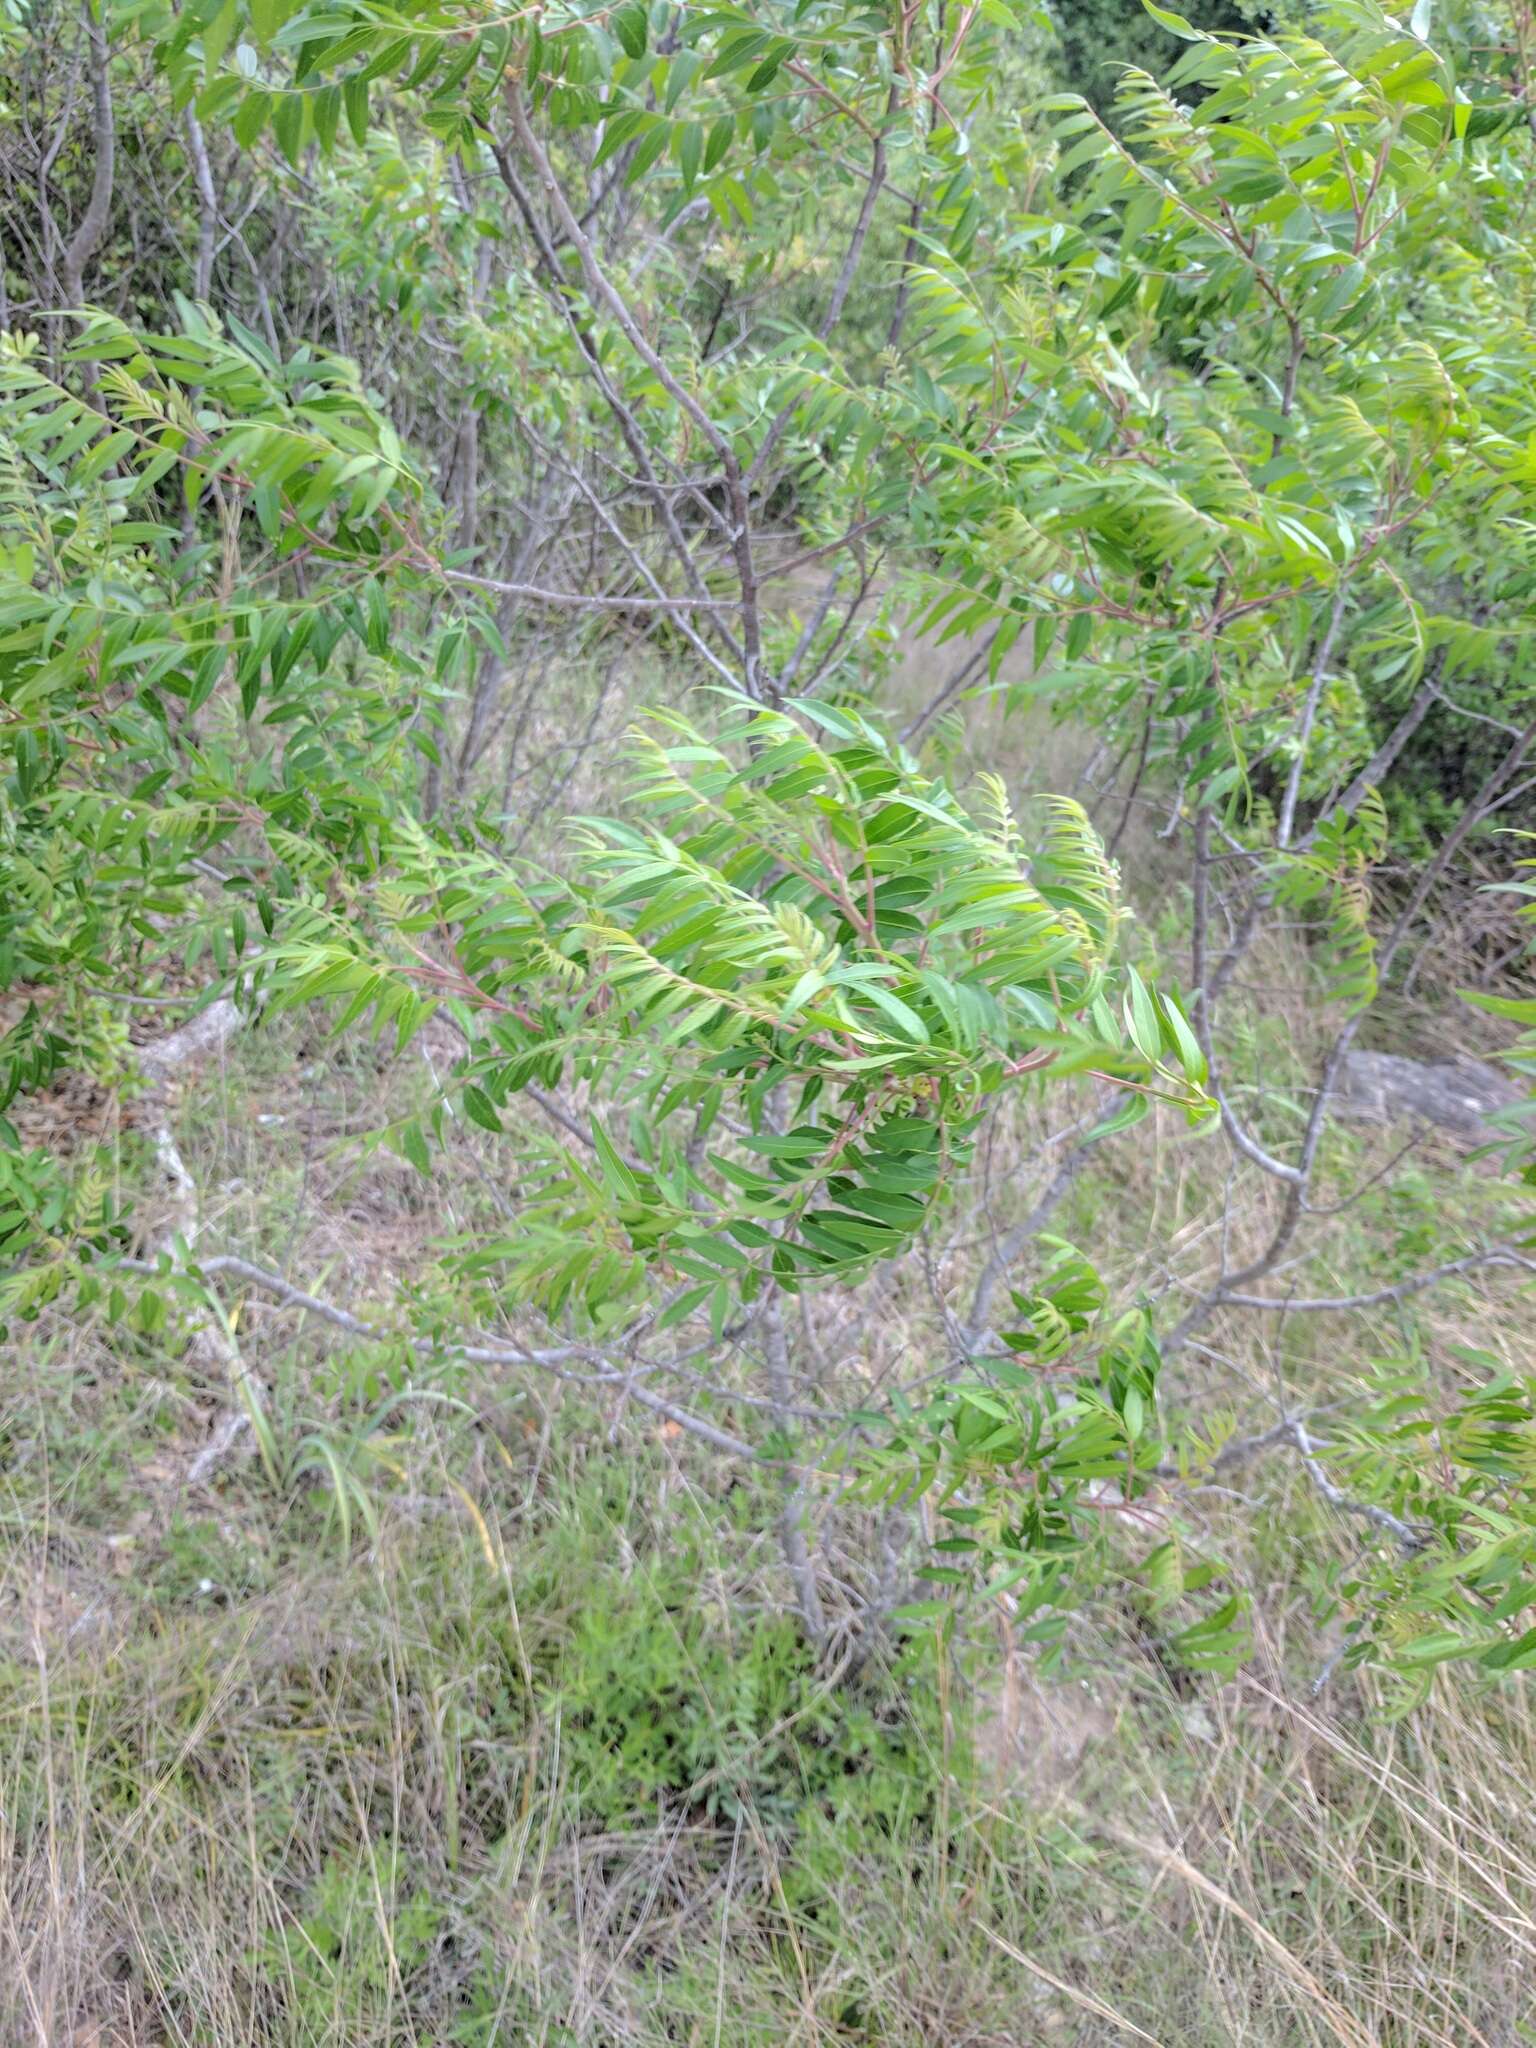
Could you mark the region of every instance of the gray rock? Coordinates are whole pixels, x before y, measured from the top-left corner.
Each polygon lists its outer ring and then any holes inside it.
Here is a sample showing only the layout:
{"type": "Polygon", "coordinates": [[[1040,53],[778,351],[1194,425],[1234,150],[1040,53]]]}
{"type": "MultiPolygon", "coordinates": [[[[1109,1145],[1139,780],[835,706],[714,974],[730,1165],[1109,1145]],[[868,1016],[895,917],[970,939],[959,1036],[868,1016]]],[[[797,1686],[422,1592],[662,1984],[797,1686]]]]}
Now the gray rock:
{"type": "Polygon", "coordinates": [[[1473,1145],[1497,1136],[1489,1117],[1523,1099],[1521,1089],[1511,1078],[1490,1064],[1461,1058],[1426,1061],[1374,1051],[1350,1051],[1344,1058],[1331,1105],[1339,1117],[1368,1122],[1426,1121],[1473,1145]]]}

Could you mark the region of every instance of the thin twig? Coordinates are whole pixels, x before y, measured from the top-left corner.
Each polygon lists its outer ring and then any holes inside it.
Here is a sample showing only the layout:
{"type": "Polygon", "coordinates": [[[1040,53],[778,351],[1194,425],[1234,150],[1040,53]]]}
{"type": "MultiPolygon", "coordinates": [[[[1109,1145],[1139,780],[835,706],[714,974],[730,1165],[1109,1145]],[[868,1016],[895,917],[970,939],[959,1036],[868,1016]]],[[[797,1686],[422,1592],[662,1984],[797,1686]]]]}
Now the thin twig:
{"type": "MultiPolygon", "coordinates": [[[[634,1380],[631,1373],[615,1367],[607,1355],[575,1343],[543,1350],[513,1343],[489,1344],[408,1336],[403,1343],[418,1357],[433,1358],[448,1353],[469,1363],[492,1365],[534,1365],[555,1370],[567,1359],[588,1360],[607,1369],[597,1375],[598,1383],[626,1386],[633,1399],[719,1450],[751,1460],[758,1455],[749,1444],[658,1395],[634,1380]]],[[[220,1254],[201,1259],[189,1270],[192,1277],[211,1278],[226,1274],[268,1294],[284,1306],[312,1314],[351,1337],[374,1342],[390,1342],[395,1335],[235,1254],[220,1254]]],[[[115,1269],[155,1276],[163,1270],[162,1263],[124,1258],[115,1262],[115,1269]]]]}
{"type": "Polygon", "coordinates": [[[1295,750],[1284,793],[1276,838],[1277,846],[1283,850],[1290,846],[1302,778],[1306,767],[1311,738],[1333,648],[1341,626],[1348,595],[1347,582],[1341,582],[1336,592],[1329,622],[1317,651],[1310,682],[1298,727],[1295,750]]]}
{"type": "Polygon", "coordinates": [[[1462,1273],[1493,1267],[1514,1268],[1536,1273],[1536,1262],[1512,1245],[1501,1245],[1448,1262],[1378,1289],[1346,1296],[1318,1297],[1268,1296],[1223,1289],[1219,1295],[1219,1305],[1288,1313],[1317,1313],[1361,1310],[1404,1300],[1462,1273]]]}

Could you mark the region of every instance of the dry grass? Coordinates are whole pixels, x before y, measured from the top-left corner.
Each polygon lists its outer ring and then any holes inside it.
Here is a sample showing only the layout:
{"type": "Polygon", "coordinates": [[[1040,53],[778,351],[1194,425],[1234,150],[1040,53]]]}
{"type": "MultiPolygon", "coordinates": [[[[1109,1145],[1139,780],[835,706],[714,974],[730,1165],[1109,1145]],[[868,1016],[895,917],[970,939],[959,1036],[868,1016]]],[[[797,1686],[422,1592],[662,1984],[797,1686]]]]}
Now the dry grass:
{"type": "MultiPolygon", "coordinates": [[[[720,1506],[685,1494],[708,1485],[641,1453],[623,1493],[584,1484],[574,1443],[537,1477],[533,1448],[477,1461],[448,1445],[436,1467],[418,1443],[420,1504],[395,1504],[375,1552],[342,1566],[314,1555],[315,1511],[228,1497],[142,1548],[132,1575],[92,1570],[87,1532],[65,1520],[12,1547],[4,1591],[0,2039],[42,2043],[762,2042],[1025,2043],[1516,2043],[1536,1939],[1536,1754],[1528,1715],[1445,1684],[1409,1724],[1378,1722],[1352,1680],[1314,1707],[1286,1675],[1303,1557],[1248,1555],[1271,1622],[1256,1668],[1235,1685],[1180,1692],[1110,1614],[1082,1642],[1086,1681],[1043,1691],[1017,1669],[1011,1706],[997,1699],[1002,1656],[989,1627],[954,1675],[950,1706],[911,1709],[912,1753],[931,1771],[937,1799],[893,1814],[867,1761],[867,1804],[783,1806],[787,1780],[742,1730],[728,1799],[661,1795],[620,1812],[593,1788],[583,1613],[595,1598],[617,1617],[614,1655],[655,1658],[622,1627],[677,1629],[683,1711],[730,1715],[716,1688],[776,1599],[773,1560],[747,1534],[718,1541],[694,1587],[703,1629],[677,1620],[689,1588],[665,1572],[666,1549],[720,1506]],[[662,1561],[666,1601],[626,1606],[625,1585],[662,1561]]],[[[1328,1542],[1303,1496],[1273,1499],[1299,1547],[1328,1542]]],[[[840,1718],[863,1707],[824,1687],[810,1692],[840,1718]]]]}

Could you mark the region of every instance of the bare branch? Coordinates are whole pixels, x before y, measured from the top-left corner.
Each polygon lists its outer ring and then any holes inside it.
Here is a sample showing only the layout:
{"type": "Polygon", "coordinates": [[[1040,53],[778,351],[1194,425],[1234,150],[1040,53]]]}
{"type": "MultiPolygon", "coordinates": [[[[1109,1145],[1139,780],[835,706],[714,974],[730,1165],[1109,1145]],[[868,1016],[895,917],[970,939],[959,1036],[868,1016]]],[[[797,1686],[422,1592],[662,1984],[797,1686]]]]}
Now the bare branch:
{"type": "Polygon", "coordinates": [[[1316,1298],[1254,1295],[1221,1288],[1216,1301],[1221,1305],[1286,1313],[1342,1312],[1365,1309],[1401,1301],[1460,1274],[1489,1267],[1512,1267],[1536,1273],[1536,1262],[1512,1245],[1500,1245],[1460,1258],[1375,1290],[1354,1295],[1316,1298]]]}
{"type": "Polygon", "coordinates": [[[1536,717],[1515,734],[1513,743],[1465,807],[1457,823],[1423,871],[1418,884],[1379,951],[1377,965],[1378,975],[1384,979],[1410,928],[1462,845],[1494,806],[1506,783],[1512,780],[1530,747],[1536,742],[1536,717]]]}
{"type": "Polygon", "coordinates": [[[218,223],[218,199],[202,128],[194,105],[189,102],[184,115],[189,156],[198,198],[199,231],[193,278],[193,298],[206,302],[210,293],[218,223]]]}
{"type": "MultiPolygon", "coordinates": [[[[599,1382],[623,1387],[631,1398],[717,1449],[750,1460],[759,1456],[749,1444],[668,1401],[638,1382],[631,1373],[615,1367],[607,1355],[576,1344],[540,1349],[508,1342],[494,1345],[408,1336],[402,1340],[413,1354],[426,1358],[438,1357],[445,1351],[468,1363],[491,1365],[532,1365],[557,1370],[565,1360],[586,1360],[604,1368],[596,1377],[599,1382]]],[[[391,1342],[395,1336],[333,1303],[289,1283],[283,1277],[234,1254],[221,1254],[198,1260],[191,1277],[210,1278],[226,1274],[268,1294],[282,1306],[314,1315],[350,1337],[376,1342],[391,1342]]],[[[115,1262],[115,1269],[154,1275],[163,1270],[161,1263],[126,1259],[115,1262]]]]}
{"type": "Polygon", "coordinates": [[[700,611],[726,613],[742,609],[742,601],[691,597],[650,596],[641,594],[608,595],[581,591],[552,589],[536,585],[506,581],[461,570],[444,569],[445,580],[494,594],[545,604],[557,609],[688,614],[700,611]]]}
{"type": "Polygon", "coordinates": [[[1231,1143],[1246,1159],[1272,1177],[1295,1185],[1303,1178],[1301,1169],[1278,1158],[1264,1149],[1240,1123],[1227,1097],[1224,1086],[1212,1073],[1211,1090],[1221,1110],[1223,1126],[1231,1143]]]}
{"type": "Polygon", "coordinates": [[[1318,1447],[1301,1421],[1291,1422],[1289,1434],[1314,1485],[1327,1501],[1342,1512],[1356,1516],[1393,1535],[1406,1555],[1412,1555],[1422,1550],[1428,1539],[1428,1532],[1411,1524],[1380,1506],[1348,1496],[1330,1479],[1316,1454],[1318,1447]]]}
{"type": "MultiPolygon", "coordinates": [[[[596,519],[633,569],[649,586],[656,600],[665,600],[665,594],[658,579],[635,547],[631,544],[586,479],[573,467],[566,467],[566,473],[574,487],[588,505],[596,519]]],[[[696,600],[679,611],[678,625],[700,658],[734,688],[737,678],[718,657],[695,629],[688,612],[697,609],[714,609],[709,600],[696,600]]]]}
{"type": "MultiPolygon", "coordinates": [[[[173,1077],[194,1060],[222,1049],[244,1021],[232,1000],[220,997],[173,1032],[139,1049],[139,1067],[148,1086],[143,1101],[156,1162],[172,1194],[172,1211],[156,1247],[160,1259],[180,1271],[191,1255],[201,1228],[201,1194],[178,1146],[171,1122],[169,1091],[173,1077]]],[[[188,1484],[199,1484],[225,1458],[250,1426],[252,1405],[261,1401],[262,1387],[245,1363],[223,1315],[206,1311],[194,1319],[189,1332],[191,1353],[201,1369],[226,1380],[236,1399],[230,1411],[187,1470],[188,1484]]]]}
{"type": "Polygon", "coordinates": [[[629,306],[606,275],[557,178],[548,157],[530,125],[518,86],[509,81],[504,95],[519,146],[535,170],[546,197],[571,247],[575,250],[591,297],[607,309],[638,359],[645,364],[715,453],[723,472],[733,525],[729,539],[740,585],[745,681],[748,694],[778,696],[763,668],[755,565],[753,557],[748,493],[732,442],[694,395],[684,386],[646,337],[629,306]]]}
{"type": "MultiPolygon", "coordinates": [[[[1171,1354],[1221,1305],[1283,1309],[1284,1301],[1242,1293],[1249,1284],[1268,1276],[1280,1262],[1307,1211],[1307,1197],[1334,1089],[1345,1057],[1357,1033],[1362,1016],[1357,1012],[1336,1036],[1319,1077],[1297,1163],[1278,1222],[1267,1246],[1253,1261],[1232,1275],[1225,1274],[1177,1323],[1164,1342],[1171,1354]]],[[[1424,871],[1377,954],[1377,976],[1384,979],[1419,913],[1466,840],[1487,815],[1536,739],[1536,720],[1532,719],[1486,778],[1424,871]]],[[[1397,1288],[1376,1295],[1317,1303],[1324,1308],[1365,1307],[1397,1296],[1397,1288]]],[[[1454,1270],[1465,1269],[1461,1261],[1422,1281],[1426,1285],[1454,1270]]],[[[1406,1293],[1419,1291],[1412,1282],[1398,1283],[1406,1293]]]]}
{"type": "Polygon", "coordinates": [[[789,688],[813,642],[825,621],[838,591],[842,573],[842,565],[835,566],[824,587],[819,600],[804,624],[792,654],[781,670],[780,680],[785,690],[789,688]]]}
{"type": "MultiPolygon", "coordinates": [[[[1347,584],[1342,582],[1336,591],[1328,625],[1318,649],[1298,729],[1295,754],[1286,783],[1277,832],[1277,844],[1282,850],[1289,846],[1294,826],[1296,808],[1314,726],[1329,663],[1342,621],[1347,600],[1347,584]]],[[[1295,368],[1300,364],[1299,353],[1293,355],[1288,381],[1288,394],[1293,394],[1295,368]]]]}
{"type": "MultiPolygon", "coordinates": [[[[870,170],[855,226],[830,298],[815,334],[818,341],[825,344],[837,326],[860,262],[878,199],[886,181],[887,163],[883,130],[874,135],[870,170]]],[[[770,424],[745,480],[749,487],[755,486],[765,473],[799,401],[793,400],[783,406],[770,424]]],[[[899,84],[892,84],[886,112],[887,123],[900,104],[899,84]]]]}
{"type": "Polygon", "coordinates": [[[1501,732],[1510,737],[1519,737],[1519,728],[1510,722],[1478,711],[1453,700],[1436,681],[1432,686],[1432,693],[1435,700],[1458,716],[1501,732]]]}
{"type": "Polygon", "coordinates": [[[1349,1496],[1330,1479],[1317,1454],[1325,1446],[1311,1435],[1304,1416],[1291,1414],[1257,1435],[1235,1440],[1225,1445],[1208,1464],[1191,1473],[1177,1465],[1163,1464],[1155,1467],[1157,1477],[1177,1482],[1230,1468],[1283,1444],[1298,1451],[1311,1481],[1326,1500],[1342,1512],[1357,1516],[1392,1534],[1406,1554],[1415,1554],[1425,1547],[1427,1533],[1381,1507],[1349,1496]]]}
{"type": "Polygon", "coordinates": [[[91,95],[91,143],[94,159],[92,187],[87,207],[62,255],[62,282],[69,307],[78,309],[85,301],[84,272],[100,243],[109,219],[114,183],[116,128],[109,72],[109,56],[105,24],[92,9],[91,0],[82,0],[82,16],[87,42],[87,56],[91,95]]]}
{"type": "Polygon", "coordinates": [[[1324,812],[1303,837],[1298,850],[1305,851],[1314,844],[1323,827],[1340,817],[1352,816],[1369,789],[1378,787],[1424,719],[1438,694],[1436,682],[1431,677],[1423,683],[1393,729],[1341,795],[1324,812]]]}
{"type": "MultiPolygon", "coordinates": [[[[1378,787],[1424,719],[1437,697],[1436,682],[1426,679],[1390,734],[1335,801],[1331,802],[1297,842],[1296,852],[1305,853],[1315,844],[1323,829],[1337,819],[1352,816],[1370,789],[1378,787]]],[[[1220,1000],[1256,935],[1266,898],[1256,894],[1245,910],[1223,956],[1209,977],[1209,1000],[1212,1007],[1220,1000]]]]}
{"type": "MultiPolygon", "coordinates": [[[[533,241],[553,298],[588,366],[593,382],[617,425],[641,483],[652,501],[674,554],[691,588],[701,597],[706,593],[694,556],[680,527],[669,489],[661,483],[636,418],[608,376],[596,340],[572,304],[557,255],[507,149],[498,143],[492,151],[502,181],[512,198],[533,241]]],[[[733,635],[724,633],[723,625],[719,628],[734,657],[741,658],[743,651],[733,635]]],[[[700,491],[698,500],[709,516],[715,516],[707,496],[700,491]]]]}
{"type": "MultiPolygon", "coordinates": [[[[965,1354],[974,1356],[984,1341],[996,1290],[1024,1249],[1043,1229],[1070,1190],[1100,1140],[1090,1134],[1068,1152],[1026,1216],[999,1239],[979,1274],[961,1337],[965,1354]]],[[[1101,1096],[1090,1115],[1095,1119],[1102,1119],[1109,1101],[1101,1096]]]]}
{"type": "Polygon", "coordinates": [[[903,744],[918,738],[944,707],[968,685],[989,655],[996,636],[995,632],[980,647],[967,654],[921,711],[900,730],[898,737],[903,744]]]}
{"type": "MultiPolygon", "coordinates": [[[[1300,1169],[1273,1156],[1242,1125],[1228,1099],[1218,1065],[1212,1025],[1212,999],[1205,982],[1209,955],[1210,839],[1213,815],[1209,805],[1201,805],[1195,820],[1191,954],[1194,989],[1194,1023],[1197,1037],[1208,1063],[1210,1091],[1219,1105],[1224,1130],[1235,1149],[1269,1176],[1292,1183],[1300,1179],[1300,1169]]],[[[1150,718],[1144,731],[1150,731],[1150,718]]]]}

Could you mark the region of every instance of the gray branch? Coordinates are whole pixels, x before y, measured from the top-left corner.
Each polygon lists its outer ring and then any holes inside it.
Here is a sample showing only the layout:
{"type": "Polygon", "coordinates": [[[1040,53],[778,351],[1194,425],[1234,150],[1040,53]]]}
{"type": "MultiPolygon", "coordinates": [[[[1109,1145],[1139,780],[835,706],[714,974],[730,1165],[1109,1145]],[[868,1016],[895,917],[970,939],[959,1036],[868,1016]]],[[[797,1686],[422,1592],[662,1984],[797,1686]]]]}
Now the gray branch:
{"type": "MultiPolygon", "coordinates": [[[[432,1358],[446,1352],[468,1363],[491,1365],[533,1365],[557,1371],[566,1360],[585,1360],[604,1368],[596,1376],[599,1383],[623,1387],[629,1397],[720,1451],[752,1460],[758,1455],[749,1444],[671,1402],[638,1382],[631,1372],[618,1370],[606,1355],[576,1344],[540,1349],[513,1343],[488,1344],[407,1336],[403,1342],[417,1357],[432,1358]]],[[[198,1260],[188,1273],[208,1280],[225,1274],[269,1295],[282,1306],[313,1315],[352,1338],[376,1342],[387,1342],[395,1335],[235,1254],[219,1254],[198,1260]]],[[[153,1276],[164,1270],[159,1263],[127,1259],[116,1262],[116,1268],[153,1276]]]]}
{"type": "Polygon", "coordinates": [[[87,42],[91,103],[91,137],[94,160],[93,182],[87,207],[63,253],[62,274],[65,296],[71,308],[79,308],[85,300],[84,274],[102,239],[109,217],[114,185],[116,131],[109,73],[109,56],[105,24],[96,15],[88,0],[83,0],[82,16],[87,42]]]}

